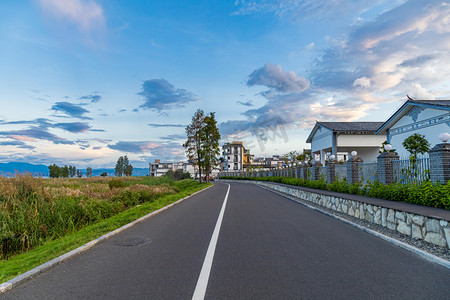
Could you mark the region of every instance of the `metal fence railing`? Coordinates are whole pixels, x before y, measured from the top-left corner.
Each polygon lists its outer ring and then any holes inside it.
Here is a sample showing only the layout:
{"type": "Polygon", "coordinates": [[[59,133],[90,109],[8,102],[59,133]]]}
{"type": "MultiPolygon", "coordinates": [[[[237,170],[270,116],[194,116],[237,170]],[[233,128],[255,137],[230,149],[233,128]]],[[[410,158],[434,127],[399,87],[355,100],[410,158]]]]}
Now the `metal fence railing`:
{"type": "Polygon", "coordinates": [[[326,181],[327,179],[327,168],[325,167],[320,167],[319,170],[319,179],[322,179],[326,181]]]}
{"type": "MultiPolygon", "coordinates": [[[[392,160],[392,166],[387,174],[384,168],[385,161],[368,163],[362,163],[358,164],[358,181],[364,184],[368,182],[374,182],[378,180],[383,183],[387,175],[392,174],[394,182],[405,184],[411,183],[414,184],[419,184],[430,179],[432,172],[436,176],[448,166],[442,163],[442,159],[438,158],[432,158],[440,161],[433,161],[426,155],[415,159],[408,158],[397,160],[392,160]],[[430,167],[433,166],[433,171],[430,167]]],[[[330,181],[332,172],[328,172],[329,165],[326,167],[323,166],[318,168],[319,175],[314,173],[315,167],[311,166],[305,167],[301,166],[294,168],[272,169],[267,171],[237,172],[222,172],[223,176],[231,176],[235,177],[239,176],[254,177],[279,176],[284,177],[302,178],[314,181],[314,177],[330,181]]],[[[347,163],[345,164],[338,164],[334,165],[335,180],[341,180],[348,179],[348,168],[352,165],[347,163]]]]}
{"type": "Polygon", "coordinates": [[[343,180],[347,178],[347,165],[345,164],[341,164],[343,165],[336,165],[335,168],[335,176],[337,180],[343,180]]]}
{"type": "Polygon", "coordinates": [[[363,183],[370,182],[374,182],[378,179],[377,168],[377,162],[372,162],[374,163],[363,163],[360,165],[360,169],[358,173],[359,181],[363,183]]]}
{"type": "Polygon", "coordinates": [[[402,184],[413,183],[419,184],[430,179],[430,159],[427,155],[423,157],[420,157],[415,160],[409,159],[404,159],[393,161],[393,170],[394,180],[402,184]]]}

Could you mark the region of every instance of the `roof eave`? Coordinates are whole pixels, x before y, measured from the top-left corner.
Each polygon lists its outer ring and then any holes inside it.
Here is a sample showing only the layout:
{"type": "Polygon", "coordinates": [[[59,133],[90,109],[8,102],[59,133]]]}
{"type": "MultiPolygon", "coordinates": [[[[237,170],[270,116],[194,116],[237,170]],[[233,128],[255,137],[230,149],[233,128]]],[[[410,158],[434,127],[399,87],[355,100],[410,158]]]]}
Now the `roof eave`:
{"type": "Polygon", "coordinates": [[[389,124],[396,120],[397,117],[403,117],[402,113],[408,105],[409,106],[417,106],[437,109],[450,111],[450,107],[433,104],[424,103],[420,102],[416,102],[415,100],[408,100],[386,121],[375,133],[375,135],[382,134],[386,134],[387,128],[389,124]]]}
{"type": "Polygon", "coordinates": [[[386,134],[386,130],[384,130],[388,125],[390,123],[406,108],[409,104],[410,106],[410,100],[408,100],[383,124],[378,130],[376,130],[374,134],[376,135],[381,134],[386,134]]]}
{"type": "Polygon", "coordinates": [[[316,123],[308,137],[306,141],[306,143],[312,143],[312,139],[318,129],[318,126],[321,126],[318,121],[316,121],[316,123]]]}

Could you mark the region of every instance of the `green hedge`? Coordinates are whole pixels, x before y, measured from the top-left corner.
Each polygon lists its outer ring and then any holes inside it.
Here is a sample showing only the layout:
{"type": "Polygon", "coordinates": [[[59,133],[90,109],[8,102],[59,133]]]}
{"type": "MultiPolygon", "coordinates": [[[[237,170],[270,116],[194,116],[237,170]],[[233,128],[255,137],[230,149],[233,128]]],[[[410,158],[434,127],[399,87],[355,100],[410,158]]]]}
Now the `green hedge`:
{"type": "Polygon", "coordinates": [[[286,184],[290,185],[307,187],[317,189],[365,196],[394,201],[398,201],[417,204],[425,206],[436,207],[446,209],[450,209],[450,181],[445,185],[437,184],[433,185],[429,180],[419,185],[411,184],[403,184],[397,183],[385,185],[378,182],[373,182],[363,185],[360,183],[350,184],[345,180],[328,183],[323,180],[317,181],[313,181],[301,179],[285,177],[223,177],[222,175],[221,179],[247,180],[266,181],[286,184]]]}

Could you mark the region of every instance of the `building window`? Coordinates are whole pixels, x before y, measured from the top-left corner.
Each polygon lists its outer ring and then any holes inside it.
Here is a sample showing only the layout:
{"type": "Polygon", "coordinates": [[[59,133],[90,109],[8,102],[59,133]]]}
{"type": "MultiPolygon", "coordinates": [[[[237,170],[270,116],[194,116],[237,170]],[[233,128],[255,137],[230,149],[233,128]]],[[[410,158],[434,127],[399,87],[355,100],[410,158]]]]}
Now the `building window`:
{"type": "Polygon", "coordinates": [[[238,160],[238,156],[236,154],[234,157],[234,161],[237,162],[238,160]]]}
{"type": "Polygon", "coordinates": [[[238,148],[236,147],[234,147],[234,154],[238,154],[238,148]]]}

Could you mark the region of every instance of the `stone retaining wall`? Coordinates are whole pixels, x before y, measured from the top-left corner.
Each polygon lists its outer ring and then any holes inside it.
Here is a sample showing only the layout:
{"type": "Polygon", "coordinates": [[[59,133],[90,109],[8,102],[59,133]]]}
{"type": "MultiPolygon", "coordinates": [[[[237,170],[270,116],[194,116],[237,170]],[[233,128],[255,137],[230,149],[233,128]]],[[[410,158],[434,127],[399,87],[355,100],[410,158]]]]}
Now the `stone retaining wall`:
{"type": "MultiPolygon", "coordinates": [[[[433,244],[450,249],[450,225],[447,221],[415,214],[356,201],[339,197],[330,196],[289,187],[276,184],[270,182],[252,181],[243,181],[245,182],[263,186],[270,189],[296,197],[342,213],[380,225],[418,239],[422,239],[433,244]]],[[[236,182],[244,182],[240,180],[236,182]]]]}

